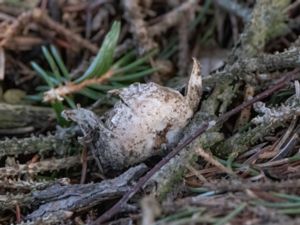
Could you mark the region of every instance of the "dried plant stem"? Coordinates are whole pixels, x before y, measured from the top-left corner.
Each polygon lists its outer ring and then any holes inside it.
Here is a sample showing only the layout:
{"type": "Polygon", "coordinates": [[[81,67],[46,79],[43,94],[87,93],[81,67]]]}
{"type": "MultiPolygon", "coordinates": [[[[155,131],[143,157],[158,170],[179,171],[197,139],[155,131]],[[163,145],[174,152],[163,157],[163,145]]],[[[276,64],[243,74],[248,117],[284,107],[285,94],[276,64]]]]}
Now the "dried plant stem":
{"type": "MultiPolygon", "coordinates": [[[[238,119],[237,120],[235,124],[235,126],[234,130],[237,130],[243,126],[247,123],[249,122],[251,115],[251,107],[247,107],[242,111],[241,112],[238,119]]],[[[244,99],[246,100],[251,99],[254,95],[255,91],[255,87],[253,85],[247,84],[245,87],[244,95],[244,99]]]]}
{"type": "Polygon", "coordinates": [[[6,62],[5,57],[5,53],[3,48],[1,46],[0,48],[0,80],[4,80],[5,72],[5,60],[6,62]]]}
{"type": "Polygon", "coordinates": [[[34,9],[32,12],[32,16],[35,22],[39,23],[51,29],[64,36],[78,45],[91,51],[92,53],[97,54],[98,50],[98,47],[82,37],[56,22],[47,15],[43,10],[39,9],[34,9]]]}
{"type": "Polygon", "coordinates": [[[179,76],[180,74],[182,76],[186,74],[189,57],[189,43],[188,45],[189,38],[188,25],[192,19],[192,17],[190,16],[185,16],[178,26],[179,44],[179,51],[178,56],[179,60],[178,60],[179,76]]]}
{"type": "Polygon", "coordinates": [[[200,156],[206,160],[206,161],[220,169],[221,171],[231,175],[235,175],[232,170],[229,169],[223,165],[218,161],[214,159],[211,153],[206,151],[200,147],[195,151],[200,155],[198,156],[200,156]]]}
{"type": "Polygon", "coordinates": [[[70,30],[58,23],[48,16],[46,12],[40,9],[36,8],[34,10],[21,14],[5,31],[3,36],[4,36],[3,40],[1,40],[0,45],[2,47],[7,45],[16,34],[21,29],[30,22],[33,21],[55,31],[57,33],[64,36],[69,40],[75,43],[83,48],[87,49],[93,53],[93,54],[97,54],[98,50],[98,46],[83,38],[79,35],[70,30]]]}
{"type": "Polygon", "coordinates": [[[139,53],[142,54],[151,50],[157,46],[157,45],[154,41],[151,36],[150,37],[151,32],[149,32],[147,25],[143,17],[142,9],[140,5],[139,4],[139,0],[133,0],[129,1],[127,0],[123,0],[122,3],[125,13],[125,18],[128,22],[130,25],[130,30],[133,34],[134,38],[138,45],[139,53]]]}
{"type": "Polygon", "coordinates": [[[87,171],[88,154],[88,152],[86,146],[85,148],[84,146],[81,156],[82,167],[81,174],[80,184],[84,184],[86,179],[87,171]]]}
{"type": "Polygon", "coordinates": [[[14,20],[12,24],[8,26],[6,30],[4,31],[3,38],[0,43],[0,46],[3,47],[7,45],[10,40],[11,42],[11,40],[16,33],[32,20],[32,13],[31,11],[29,12],[25,12],[20,15],[16,20],[14,20]]]}
{"type": "Polygon", "coordinates": [[[194,9],[198,1],[194,0],[190,0],[186,1],[182,4],[169,12],[163,15],[159,21],[155,24],[149,27],[149,35],[154,36],[159,35],[164,32],[169,28],[177,24],[182,19],[182,15],[187,12],[189,12],[193,7],[194,9]]]}
{"type": "Polygon", "coordinates": [[[71,82],[66,84],[65,86],[57,87],[59,88],[52,89],[44,93],[44,96],[43,100],[44,102],[48,102],[56,100],[58,100],[62,101],[64,96],[77,92],[81,90],[90,85],[95,84],[101,84],[105,82],[114,75],[114,71],[113,70],[109,70],[103,75],[97,78],[88,79],[78,84],[72,83],[71,82]]]}

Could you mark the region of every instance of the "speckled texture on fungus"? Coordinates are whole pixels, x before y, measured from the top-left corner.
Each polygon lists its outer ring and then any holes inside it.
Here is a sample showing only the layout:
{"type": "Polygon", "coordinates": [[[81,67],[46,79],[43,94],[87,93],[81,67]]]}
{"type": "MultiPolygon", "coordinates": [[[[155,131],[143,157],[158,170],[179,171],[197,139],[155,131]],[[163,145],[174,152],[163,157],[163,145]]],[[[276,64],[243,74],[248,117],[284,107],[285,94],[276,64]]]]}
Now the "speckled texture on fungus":
{"type": "Polygon", "coordinates": [[[175,90],[152,83],[143,84],[137,83],[133,84],[126,88],[119,90],[113,90],[111,94],[117,94],[120,98],[113,108],[102,117],[104,118],[99,118],[90,111],[82,108],[73,110],[64,111],[63,115],[68,119],[75,121],[80,127],[85,135],[89,135],[90,142],[93,146],[94,156],[100,161],[102,168],[106,171],[109,169],[119,170],[144,160],[151,156],[159,154],[162,147],[171,145],[177,143],[181,129],[186,126],[189,120],[193,115],[199,103],[202,91],[202,84],[199,65],[195,60],[185,96],[175,90]]]}

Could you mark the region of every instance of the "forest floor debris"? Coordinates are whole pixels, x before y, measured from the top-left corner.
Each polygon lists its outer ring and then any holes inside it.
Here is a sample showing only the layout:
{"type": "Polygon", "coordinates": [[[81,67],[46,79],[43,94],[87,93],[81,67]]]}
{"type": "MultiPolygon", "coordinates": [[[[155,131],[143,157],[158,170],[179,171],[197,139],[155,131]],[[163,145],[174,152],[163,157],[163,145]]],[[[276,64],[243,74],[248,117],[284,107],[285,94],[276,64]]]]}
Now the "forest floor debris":
{"type": "Polygon", "coordinates": [[[279,0],[262,0],[254,2],[250,0],[188,0],[169,0],[163,3],[151,0],[116,1],[112,0],[32,1],[5,1],[0,3],[0,127],[0,224],[217,224],[297,224],[300,220],[300,205],[299,104],[299,76],[300,54],[299,1],[279,0]],[[98,135],[94,128],[84,137],[79,127],[65,120],[60,114],[64,109],[90,108],[100,119],[105,120],[105,114],[118,100],[110,94],[116,89],[125,88],[135,82],[158,82],[176,89],[183,94],[191,68],[193,58],[201,58],[206,74],[203,78],[201,101],[188,125],[184,128],[177,146],[162,149],[162,154],[148,159],[139,165],[125,165],[121,171],[111,170],[104,174],[99,169],[91,148],[91,135],[98,135]],[[223,55],[210,57],[211,53],[223,55]],[[223,52],[229,53],[225,58],[223,52]]]}

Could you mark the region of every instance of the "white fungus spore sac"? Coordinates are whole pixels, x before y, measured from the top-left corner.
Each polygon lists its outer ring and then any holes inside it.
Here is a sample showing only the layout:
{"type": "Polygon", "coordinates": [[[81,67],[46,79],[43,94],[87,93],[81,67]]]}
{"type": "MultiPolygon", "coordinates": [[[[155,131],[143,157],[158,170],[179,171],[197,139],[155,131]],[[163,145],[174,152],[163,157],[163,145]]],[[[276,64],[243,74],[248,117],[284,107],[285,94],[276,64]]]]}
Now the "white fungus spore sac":
{"type": "Polygon", "coordinates": [[[193,67],[187,87],[185,96],[173,89],[150,82],[145,84],[135,83],[126,88],[110,91],[111,94],[118,95],[120,99],[111,110],[106,113],[103,117],[99,118],[91,111],[81,108],[73,110],[65,110],[62,115],[67,119],[72,120],[77,123],[88,141],[88,144],[105,172],[111,169],[116,170],[120,170],[142,161],[152,156],[160,154],[163,146],[171,146],[177,143],[183,127],[185,127],[197,108],[202,94],[202,80],[200,74],[200,66],[194,58],[193,67]]]}

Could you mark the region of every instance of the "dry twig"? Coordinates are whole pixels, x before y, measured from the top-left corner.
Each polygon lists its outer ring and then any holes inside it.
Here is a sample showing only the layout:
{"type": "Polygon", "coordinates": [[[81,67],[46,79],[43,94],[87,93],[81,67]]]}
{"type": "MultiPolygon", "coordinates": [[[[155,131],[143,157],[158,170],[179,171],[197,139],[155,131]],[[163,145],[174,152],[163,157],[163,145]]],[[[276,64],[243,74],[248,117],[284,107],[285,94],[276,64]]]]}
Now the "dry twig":
{"type": "Polygon", "coordinates": [[[200,156],[206,160],[206,161],[220,169],[221,171],[226,173],[230,175],[235,175],[232,170],[229,169],[222,165],[221,163],[214,159],[211,153],[207,152],[200,147],[195,151],[200,155],[198,156],[200,156]]]}
{"type": "Polygon", "coordinates": [[[55,31],[59,34],[65,36],[68,40],[73,42],[85,49],[87,49],[93,53],[93,54],[97,54],[98,50],[98,47],[87,40],[83,38],[79,35],[73,32],[60,24],[56,22],[52,19],[43,11],[39,9],[34,9],[32,12],[32,16],[35,22],[42,24],[42,25],[55,31]]]}
{"type": "Polygon", "coordinates": [[[29,22],[33,21],[44,26],[49,29],[54,30],[57,34],[62,35],[69,40],[75,43],[85,49],[87,49],[93,53],[93,54],[97,54],[98,50],[98,46],[97,46],[93,44],[89,41],[83,38],[79,35],[68,29],[64,26],[58,23],[48,16],[46,12],[40,9],[36,8],[35,9],[22,14],[9,26],[7,28],[4,34],[4,38],[0,41],[0,46],[5,47],[19,31],[24,28],[24,26],[29,24],[29,22]]]}
{"type": "Polygon", "coordinates": [[[137,43],[139,51],[140,54],[144,54],[144,53],[149,51],[156,47],[157,45],[154,41],[150,36],[150,33],[147,26],[145,21],[144,21],[140,6],[139,5],[139,0],[133,0],[129,1],[127,0],[123,0],[122,3],[123,6],[125,11],[125,17],[131,27],[130,30],[132,32],[135,39],[137,43]]]}
{"type": "Polygon", "coordinates": [[[149,27],[149,35],[154,36],[159,35],[164,32],[169,28],[178,24],[182,18],[183,15],[192,8],[194,8],[197,2],[197,0],[188,0],[176,8],[164,15],[160,18],[156,19],[156,20],[160,21],[149,27]]]}
{"type": "Polygon", "coordinates": [[[114,75],[114,71],[113,70],[109,70],[103,75],[97,78],[94,78],[88,79],[78,84],[70,83],[68,83],[64,86],[59,87],[54,89],[50,89],[50,90],[44,93],[44,96],[43,101],[46,102],[50,102],[56,100],[62,101],[64,96],[77,92],[90,85],[95,84],[101,84],[105,82],[114,75]]]}

